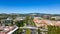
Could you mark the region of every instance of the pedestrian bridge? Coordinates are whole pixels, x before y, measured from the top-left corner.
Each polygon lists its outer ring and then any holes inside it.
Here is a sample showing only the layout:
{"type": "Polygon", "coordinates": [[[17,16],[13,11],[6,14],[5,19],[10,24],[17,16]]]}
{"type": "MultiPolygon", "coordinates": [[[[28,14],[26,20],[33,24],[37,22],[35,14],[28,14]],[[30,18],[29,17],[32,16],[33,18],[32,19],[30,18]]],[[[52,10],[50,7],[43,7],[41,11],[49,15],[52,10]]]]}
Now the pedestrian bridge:
{"type": "Polygon", "coordinates": [[[36,27],[19,27],[22,29],[28,29],[26,28],[33,29],[39,29],[36,27]]]}

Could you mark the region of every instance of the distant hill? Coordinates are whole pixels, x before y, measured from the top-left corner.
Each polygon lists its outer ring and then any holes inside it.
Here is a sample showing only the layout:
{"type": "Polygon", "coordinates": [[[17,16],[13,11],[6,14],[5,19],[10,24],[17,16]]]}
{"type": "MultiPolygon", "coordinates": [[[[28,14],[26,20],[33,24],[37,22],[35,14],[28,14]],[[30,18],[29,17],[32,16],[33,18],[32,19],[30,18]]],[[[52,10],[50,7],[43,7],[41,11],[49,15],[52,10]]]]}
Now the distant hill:
{"type": "Polygon", "coordinates": [[[50,14],[38,13],[32,13],[24,14],[20,14],[16,13],[18,14],[14,13],[8,14],[3,13],[1,14],[0,15],[1,16],[23,16],[21,17],[27,16],[31,16],[29,15],[36,16],[40,16],[47,15],[56,16],[60,16],[60,14],[50,14]]]}

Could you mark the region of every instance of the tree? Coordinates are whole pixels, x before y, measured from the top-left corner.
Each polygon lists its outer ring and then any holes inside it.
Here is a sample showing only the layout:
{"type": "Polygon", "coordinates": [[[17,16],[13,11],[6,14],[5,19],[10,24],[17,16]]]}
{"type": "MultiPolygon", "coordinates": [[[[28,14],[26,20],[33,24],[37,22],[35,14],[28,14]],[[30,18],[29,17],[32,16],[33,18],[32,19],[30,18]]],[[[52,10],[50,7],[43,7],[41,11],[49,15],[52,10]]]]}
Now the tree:
{"type": "Polygon", "coordinates": [[[55,18],[51,18],[51,20],[55,20],[55,18]]]}
{"type": "Polygon", "coordinates": [[[38,34],[40,34],[40,29],[38,29],[38,34]]]}
{"type": "Polygon", "coordinates": [[[48,26],[48,30],[47,34],[60,34],[60,27],[58,26],[48,26]]]}
{"type": "Polygon", "coordinates": [[[22,21],[17,21],[16,24],[19,28],[20,27],[24,26],[24,22],[23,21],[25,20],[20,20],[22,21]]]}

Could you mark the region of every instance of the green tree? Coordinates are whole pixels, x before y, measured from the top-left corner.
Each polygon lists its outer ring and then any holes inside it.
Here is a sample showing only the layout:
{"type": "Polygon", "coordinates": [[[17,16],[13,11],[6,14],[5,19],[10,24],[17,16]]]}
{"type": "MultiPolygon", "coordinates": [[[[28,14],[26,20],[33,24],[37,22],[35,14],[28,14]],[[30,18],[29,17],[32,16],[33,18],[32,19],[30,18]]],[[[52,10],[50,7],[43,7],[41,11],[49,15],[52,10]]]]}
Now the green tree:
{"type": "Polygon", "coordinates": [[[38,30],[38,34],[41,34],[39,33],[41,32],[39,28],[38,30]]]}
{"type": "Polygon", "coordinates": [[[51,18],[51,20],[55,20],[55,18],[51,18]]]}
{"type": "Polygon", "coordinates": [[[23,21],[25,20],[20,20],[22,21],[17,21],[16,24],[19,28],[20,27],[24,26],[24,22],[23,21]]]}
{"type": "Polygon", "coordinates": [[[48,30],[47,34],[60,34],[60,27],[56,26],[48,26],[48,30]]]}

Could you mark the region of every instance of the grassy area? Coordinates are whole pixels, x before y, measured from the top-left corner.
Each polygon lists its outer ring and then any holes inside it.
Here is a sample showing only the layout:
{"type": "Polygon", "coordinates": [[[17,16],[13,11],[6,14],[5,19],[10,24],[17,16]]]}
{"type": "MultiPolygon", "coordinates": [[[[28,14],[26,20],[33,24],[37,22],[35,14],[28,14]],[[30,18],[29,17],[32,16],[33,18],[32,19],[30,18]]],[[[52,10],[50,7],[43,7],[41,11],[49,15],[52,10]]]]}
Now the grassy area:
{"type": "Polygon", "coordinates": [[[27,29],[26,32],[26,34],[31,34],[31,30],[29,29],[27,29]]]}

